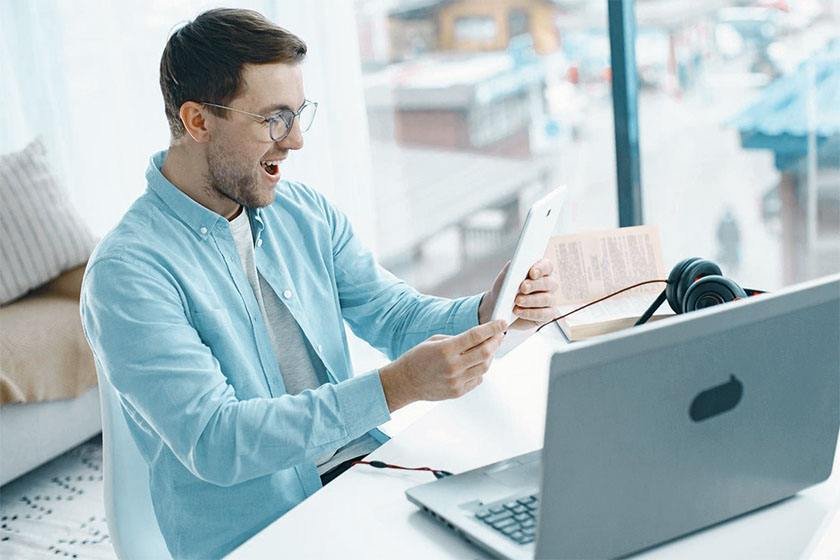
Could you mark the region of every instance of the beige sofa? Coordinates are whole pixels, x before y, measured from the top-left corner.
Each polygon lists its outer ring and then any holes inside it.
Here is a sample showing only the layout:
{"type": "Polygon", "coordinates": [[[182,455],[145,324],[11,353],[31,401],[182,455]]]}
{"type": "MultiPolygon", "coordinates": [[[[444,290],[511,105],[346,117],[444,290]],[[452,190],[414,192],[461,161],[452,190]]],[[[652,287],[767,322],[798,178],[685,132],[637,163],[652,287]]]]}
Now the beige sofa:
{"type": "Polygon", "coordinates": [[[79,297],[84,265],[68,271],[40,288],[15,301],[0,308],[0,455],[0,484],[4,484],[97,434],[101,429],[99,402],[93,358],[83,334],[79,312],[79,297]]]}

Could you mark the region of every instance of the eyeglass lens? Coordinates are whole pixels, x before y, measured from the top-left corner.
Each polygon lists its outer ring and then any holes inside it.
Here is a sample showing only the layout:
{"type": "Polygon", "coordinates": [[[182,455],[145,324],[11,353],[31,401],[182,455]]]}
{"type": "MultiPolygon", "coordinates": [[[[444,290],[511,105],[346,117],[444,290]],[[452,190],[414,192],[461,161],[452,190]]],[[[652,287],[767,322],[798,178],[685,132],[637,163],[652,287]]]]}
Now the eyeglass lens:
{"type": "MultiPolygon", "coordinates": [[[[285,138],[289,134],[289,129],[287,122],[293,123],[293,121],[287,117],[286,119],[280,118],[271,121],[271,125],[270,134],[272,139],[279,141],[285,138]]],[[[302,108],[298,118],[301,132],[306,132],[310,127],[314,119],[317,105],[313,103],[308,103],[302,108]]]]}

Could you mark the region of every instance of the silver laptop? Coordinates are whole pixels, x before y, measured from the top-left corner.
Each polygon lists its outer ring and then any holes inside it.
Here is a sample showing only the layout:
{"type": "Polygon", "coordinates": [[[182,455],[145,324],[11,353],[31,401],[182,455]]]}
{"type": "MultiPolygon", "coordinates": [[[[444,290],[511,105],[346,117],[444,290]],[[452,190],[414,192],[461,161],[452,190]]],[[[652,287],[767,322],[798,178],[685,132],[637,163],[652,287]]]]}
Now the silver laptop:
{"type": "Polygon", "coordinates": [[[552,357],[543,450],[412,488],[406,492],[408,499],[467,539],[498,556],[509,558],[582,558],[624,556],[784,499],[829,477],[837,441],[840,415],[840,274],[777,292],[707,309],[581,343],[552,357]]]}

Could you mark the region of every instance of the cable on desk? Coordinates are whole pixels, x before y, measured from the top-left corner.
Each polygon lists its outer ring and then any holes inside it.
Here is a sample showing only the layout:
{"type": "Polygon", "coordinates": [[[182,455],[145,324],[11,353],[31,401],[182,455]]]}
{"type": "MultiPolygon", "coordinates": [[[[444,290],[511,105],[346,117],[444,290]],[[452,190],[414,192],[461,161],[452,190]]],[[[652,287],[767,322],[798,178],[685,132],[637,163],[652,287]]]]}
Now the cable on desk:
{"type": "Polygon", "coordinates": [[[358,460],[353,462],[353,465],[359,464],[371,466],[375,468],[383,469],[387,468],[403,470],[424,471],[430,472],[438,479],[453,475],[451,472],[439,469],[435,469],[428,467],[406,467],[387,463],[375,460],[373,461],[358,460]]]}

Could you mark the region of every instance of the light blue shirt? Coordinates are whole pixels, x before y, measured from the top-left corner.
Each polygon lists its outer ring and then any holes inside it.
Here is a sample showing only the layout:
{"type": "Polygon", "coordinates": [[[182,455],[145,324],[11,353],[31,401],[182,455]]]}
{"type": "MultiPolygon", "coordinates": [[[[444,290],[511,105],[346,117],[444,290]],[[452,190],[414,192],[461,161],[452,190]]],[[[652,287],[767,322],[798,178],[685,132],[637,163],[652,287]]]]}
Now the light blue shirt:
{"type": "Polygon", "coordinates": [[[372,253],[360,243],[346,217],[317,192],[291,180],[278,182],[275,202],[265,208],[247,211],[254,232],[256,268],[287,306],[324,365],[331,383],[293,395],[287,394],[260,309],[243,268],[226,219],[187,197],[160,173],[167,152],[155,153],[146,174],[149,187],[93,252],[84,277],[81,301],[82,321],[100,376],[106,376],[117,390],[130,430],[149,467],[151,495],[160,529],[175,558],[210,558],[224,555],[322,487],[313,461],[388,421],[389,413],[377,370],[353,376],[343,321],[359,336],[394,359],[435,333],[456,334],[476,325],[480,295],[452,300],[422,295],[377,265],[372,253]]]}

